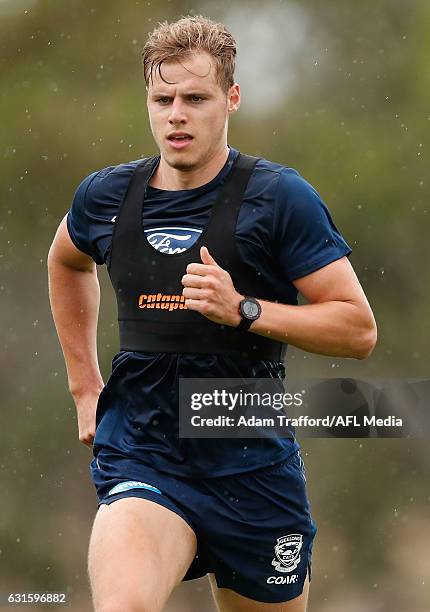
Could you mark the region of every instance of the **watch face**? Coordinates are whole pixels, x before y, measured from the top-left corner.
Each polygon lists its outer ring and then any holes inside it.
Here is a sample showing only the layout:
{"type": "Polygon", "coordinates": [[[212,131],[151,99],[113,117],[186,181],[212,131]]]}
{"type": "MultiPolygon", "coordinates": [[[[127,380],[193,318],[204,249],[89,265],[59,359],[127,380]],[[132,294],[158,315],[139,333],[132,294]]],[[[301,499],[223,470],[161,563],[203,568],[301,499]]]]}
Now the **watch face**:
{"type": "Polygon", "coordinates": [[[242,305],[242,311],[244,315],[248,318],[252,319],[257,318],[260,312],[260,309],[258,304],[253,301],[249,300],[245,300],[242,305]]]}

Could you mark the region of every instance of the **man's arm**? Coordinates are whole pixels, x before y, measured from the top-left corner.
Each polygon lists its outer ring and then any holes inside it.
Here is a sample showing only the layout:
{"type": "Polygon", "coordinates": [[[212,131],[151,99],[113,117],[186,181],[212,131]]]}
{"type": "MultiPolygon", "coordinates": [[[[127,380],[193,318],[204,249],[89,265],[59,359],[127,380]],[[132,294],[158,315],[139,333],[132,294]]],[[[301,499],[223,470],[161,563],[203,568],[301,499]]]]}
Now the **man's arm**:
{"type": "Polygon", "coordinates": [[[100,296],[100,291],[95,263],[89,256],[78,250],[70,239],[65,216],[58,229],[48,255],[49,290],[52,312],[66,363],[69,387],[77,408],[79,432],[79,440],[91,447],[95,433],[95,415],[98,397],[103,386],[103,381],[99,368],[97,354],[97,326],[100,296]]]}
{"type": "MultiPolygon", "coordinates": [[[[260,318],[253,322],[248,333],[252,332],[266,337],[293,345],[306,351],[325,355],[363,359],[370,355],[376,343],[377,332],[375,320],[365,295],[352,267],[347,258],[343,257],[308,275],[294,281],[295,286],[309,303],[305,305],[287,305],[260,300],[262,311],[260,318]]],[[[190,264],[182,280],[187,307],[197,311],[215,322],[236,327],[240,323],[239,304],[243,297],[235,290],[230,275],[217,264],[204,246],[201,250],[202,264],[196,263],[190,264]]]]}
{"type": "Polygon", "coordinates": [[[302,305],[285,305],[261,301],[262,311],[260,318],[253,323],[250,328],[254,333],[285,342],[309,352],[338,357],[348,357],[363,359],[370,355],[376,343],[377,335],[376,322],[363,290],[348,259],[343,257],[308,275],[294,281],[295,286],[309,304],[302,305]]]}

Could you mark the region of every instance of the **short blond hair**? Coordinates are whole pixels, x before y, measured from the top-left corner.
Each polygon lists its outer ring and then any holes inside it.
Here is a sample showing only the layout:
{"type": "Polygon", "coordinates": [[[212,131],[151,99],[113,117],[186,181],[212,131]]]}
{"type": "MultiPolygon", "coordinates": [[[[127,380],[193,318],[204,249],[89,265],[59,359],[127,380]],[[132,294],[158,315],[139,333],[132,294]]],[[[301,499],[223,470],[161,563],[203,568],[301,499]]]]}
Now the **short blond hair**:
{"type": "Polygon", "coordinates": [[[157,71],[162,79],[160,70],[163,62],[185,58],[197,51],[205,51],[213,58],[215,66],[215,77],[225,94],[234,83],[234,76],[236,52],[236,42],[232,35],[223,24],[215,22],[202,16],[186,16],[173,23],[164,22],[159,24],[149,35],[148,39],[142,51],[143,74],[147,86],[152,79],[153,71],[157,71]]]}

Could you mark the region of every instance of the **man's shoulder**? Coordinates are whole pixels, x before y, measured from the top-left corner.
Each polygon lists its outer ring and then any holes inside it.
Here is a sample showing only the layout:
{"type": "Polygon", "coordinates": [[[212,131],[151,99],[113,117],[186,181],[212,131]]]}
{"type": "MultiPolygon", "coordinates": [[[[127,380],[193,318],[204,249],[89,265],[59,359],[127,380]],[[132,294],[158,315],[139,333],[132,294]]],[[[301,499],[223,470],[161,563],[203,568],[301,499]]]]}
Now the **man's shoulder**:
{"type": "Polygon", "coordinates": [[[259,158],[258,163],[257,161],[256,169],[262,172],[274,173],[282,177],[282,181],[306,181],[302,175],[296,168],[277,162],[269,160],[265,158],[259,158]]]}
{"type": "Polygon", "coordinates": [[[117,187],[118,185],[127,184],[138,164],[142,162],[143,158],[105,167],[90,174],[87,178],[92,179],[88,189],[94,192],[100,190],[109,191],[113,187],[117,187]]]}
{"type": "Polygon", "coordinates": [[[261,157],[257,161],[253,175],[253,182],[258,183],[259,187],[264,185],[267,187],[272,188],[278,192],[282,191],[284,195],[298,191],[308,190],[313,188],[297,169],[281,163],[261,157]]]}
{"type": "Polygon", "coordinates": [[[88,211],[100,211],[100,204],[115,203],[121,201],[133,173],[137,166],[142,162],[144,158],[129,161],[114,165],[108,166],[92,172],[84,178],[78,187],[76,192],[75,197],[88,211]]]}

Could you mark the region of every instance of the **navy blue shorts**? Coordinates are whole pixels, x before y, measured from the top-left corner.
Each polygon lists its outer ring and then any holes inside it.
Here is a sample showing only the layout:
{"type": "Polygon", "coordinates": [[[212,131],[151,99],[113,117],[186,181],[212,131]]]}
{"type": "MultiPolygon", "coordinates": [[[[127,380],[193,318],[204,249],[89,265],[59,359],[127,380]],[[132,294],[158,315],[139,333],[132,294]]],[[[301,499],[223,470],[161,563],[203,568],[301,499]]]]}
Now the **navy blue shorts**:
{"type": "Polygon", "coordinates": [[[197,538],[197,553],[183,580],[195,579],[213,572],[218,587],[231,589],[244,596],[261,602],[278,603],[296,598],[302,593],[306,573],[311,579],[311,555],[316,526],[311,516],[306,491],[305,468],[299,451],[295,451],[289,458],[278,464],[242,474],[204,479],[193,479],[173,476],[102,449],[91,463],[90,467],[100,504],[108,504],[125,497],[142,497],[166,507],[182,517],[193,529],[197,538]]]}

